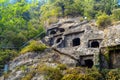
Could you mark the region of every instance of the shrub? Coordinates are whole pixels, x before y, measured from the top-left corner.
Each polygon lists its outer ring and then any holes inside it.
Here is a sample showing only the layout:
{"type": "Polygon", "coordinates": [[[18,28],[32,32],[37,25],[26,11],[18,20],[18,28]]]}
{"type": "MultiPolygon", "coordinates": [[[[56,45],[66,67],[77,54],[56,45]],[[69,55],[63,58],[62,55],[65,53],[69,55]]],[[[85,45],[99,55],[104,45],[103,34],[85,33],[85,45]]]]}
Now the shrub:
{"type": "Polygon", "coordinates": [[[67,68],[68,67],[64,64],[60,64],[56,67],[61,70],[66,70],[67,68]]]}
{"type": "Polygon", "coordinates": [[[96,80],[101,80],[102,76],[102,75],[99,71],[99,70],[93,67],[94,68],[88,69],[87,68],[87,72],[88,76],[90,76],[94,78],[96,80]]]}
{"type": "Polygon", "coordinates": [[[77,68],[71,68],[67,70],[66,69],[66,73],[62,79],[63,80],[100,80],[102,76],[96,68],[89,69],[87,68],[75,67],[77,68]]]}
{"type": "Polygon", "coordinates": [[[76,74],[78,75],[72,74],[68,74],[66,75],[61,79],[64,80],[96,80],[92,77],[84,74],[76,74]]]}
{"type": "Polygon", "coordinates": [[[120,69],[103,69],[101,72],[103,79],[104,80],[119,80],[120,78],[120,69]]]}
{"type": "Polygon", "coordinates": [[[26,76],[21,79],[22,80],[31,80],[33,77],[35,73],[34,71],[31,72],[26,75],[26,76]]]}
{"type": "Polygon", "coordinates": [[[106,78],[107,76],[107,80],[119,80],[120,78],[120,70],[118,69],[112,69],[114,70],[110,70],[107,75],[106,78]]]}
{"type": "Polygon", "coordinates": [[[82,17],[80,17],[80,22],[84,21],[84,18],[82,17]]]}
{"type": "Polygon", "coordinates": [[[103,76],[101,77],[105,80],[107,79],[107,75],[110,70],[108,69],[103,69],[100,71],[102,75],[103,76]]]}
{"type": "Polygon", "coordinates": [[[41,43],[42,42],[34,41],[34,40],[30,42],[29,45],[22,49],[20,53],[22,54],[27,52],[36,51],[43,51],[48,47],[46,45],[41,43]]]}
{"type": "Polygon", "coordinates": [[[49,25],[55,23],[59,22],[58,21],[58,18],[54,16],[52,18],[51,16],[48,20],[48,23],[49,25]]]}
{"type": "Polygon", "coordinates": [[[9,62],[7,61],[13,60],[17,55],[18,57],[18,55],[17,51],[13,50],[0,50],[0,69],[3,69],[5,64],[9,62]]]}
{"type": "Polygon", "coordinates": [[[120,20],[120,9],[114,9],[112,12],[112,16],[114,20],[120,20]]]}
{"type": "Polygon", "coordinates": [[[84,69],[80,67],[76,67],[74,68],[70,68],[66,70],[66,74],[74,74],[85,73],[86,69],[85,67],[84,69]]]}
{"type": "Polygon", "coordinates": [[[106,28],[105,27],[112,24],[112,19],[110,18],[111,17],[105,14],[104,14],[100,16],[99,15],[97,21],[97,25],[102,28],[106,28]]]}
{"type": "Polygon", "coordinates": [[[37,71],[39,71],[39,73],[43,74],[45,79],[46,80],[61,80],[62,76],[63,77],[61,72],[60,69],[56,68],[49,67],[44,65],[45,66],[40,67],[42,66],[39,66],[37,71]]]}

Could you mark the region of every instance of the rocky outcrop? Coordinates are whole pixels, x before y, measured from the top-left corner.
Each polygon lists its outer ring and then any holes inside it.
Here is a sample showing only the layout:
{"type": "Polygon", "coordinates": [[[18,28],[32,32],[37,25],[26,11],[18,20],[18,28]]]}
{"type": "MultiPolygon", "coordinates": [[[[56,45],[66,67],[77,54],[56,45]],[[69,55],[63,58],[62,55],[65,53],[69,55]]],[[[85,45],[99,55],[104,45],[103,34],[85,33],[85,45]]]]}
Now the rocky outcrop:
{"type": "MultiPolygon", "coordinates": [[[[75,60],[68,56],[63,54],[61,54],[58,52],[51,49],[47,49],[43,52],[29,52],[25,54],[23,54],[16,58],[12,61],[10,62],[9,69],[11,72],[10,72],[8,77],[3,80],[21,80],[21,78],[25,76],[27,74],[32,71],[31,68],[31,66],[34,70],[38,65],[43,64],[44,64],[50,67],[55,67],[59,64],[65,64],[72,67],[76,66],[76,62],[77,63],[75,60]]],[[[44,80],[43,77],[43,75],[39,76],[41,75],[37,75],[37,72],[34,77],[33,76],[32,80],[37,80],[35,79],[40,80],[44,80]]]]}
{"type": "Polygon", "coordinates": [[[117,25],[109,27],[104,30],[104,38],[101,44],[101,47],[113,46],[118,45],[120,44],[120,24],[117,25]]]}

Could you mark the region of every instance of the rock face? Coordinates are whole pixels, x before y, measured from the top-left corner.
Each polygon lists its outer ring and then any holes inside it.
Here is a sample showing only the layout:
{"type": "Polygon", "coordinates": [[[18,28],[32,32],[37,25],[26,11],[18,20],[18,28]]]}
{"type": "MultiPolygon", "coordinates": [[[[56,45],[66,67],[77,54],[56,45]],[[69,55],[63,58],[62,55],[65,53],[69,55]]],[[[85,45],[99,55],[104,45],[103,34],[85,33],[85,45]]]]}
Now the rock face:
{"type": "MultiPolygon", "coordinates": [[[[76,64],[77,62],[73,59],[63,54],[64,55],[57,53],[59,52],[54,51],[50,49],[47,49],[43,52],[29,52],[25,54],[21,55],[15,59],[10,63],[9,70],[11,71],[8,77],[2,80],[21,80],[24,76],[32,71],[34,71],[33,69],[34,69],[39,65],[44,64],[50,67],[55,67],[59,64],[63,64],[63,63],[67,65],[72,67],[76,66],[76,64]],[[31,68],[32,67],[32,70],[31,68]]],[[[34,73],[34,77],[30,80],[44,80],[44,75],[40,75],[39,73],[39,76],[37,72],[35,75],[34,73]]]]}
{"type": "MultiPolygon", "coordinates": [[[[50,25],[47,30],[47,35],[45,39],[48,41],[46,41],[50,46],[55,47],[55,45],[58,49],[60,51],[70,55],[79,60],[79,65],[82,66],[92,67],[93,65],[97,66],[101,66],[100,62],[100,59],[103,59],[98,57],[102,54],[101,53],[101,49],[111,46],[119,45],[120,43],[120,25],[114,26],[112,26],[103,30],[98,29],[94,24],[94,22],[82,21],[81,23],[78,18],[71,18],[73,19],[68,19],[63,21],[63,20],[58,22],[58,23],[50,25]]],[[[103,65],[107,66],[107,64],[105,64],[103,65]]],[[[105,53],[103,52],[102,52],[103,55],[105,53]]],[[[103,60],[104,61],[106,62],[107,61],[103,60]]],[[[116,63],[117,65],[117,62],[116,63]]]]}
{"type": "Polygon", "coordinates": [[[120,43],[120,25],[115,25],[117,26],[112,26],[104,30],[104,37],[103,41],[101,45],[102,47],[111,46],[119,45],[120,43]]]}
{"type": "Polygon", "coordinates": [[[101,43],[104,38],[104,33],[103,31],[98,29],[97,27],[93,26],[92,27],[88,21],[85,21],[81,22],[77,19],[69,19],[71,20],[67,20],[63,22],[59,22],[56,24],[50,26],[47,31],[47,35],[48,41],[47,41],[49,45],[55,47],[53,46],[57,46],[58,50],[72,56],[80,61],[78,64],[81,66],[86,66],[90,67],[94,66],[92,65],[99,66],[99,48],[101,43]]]}

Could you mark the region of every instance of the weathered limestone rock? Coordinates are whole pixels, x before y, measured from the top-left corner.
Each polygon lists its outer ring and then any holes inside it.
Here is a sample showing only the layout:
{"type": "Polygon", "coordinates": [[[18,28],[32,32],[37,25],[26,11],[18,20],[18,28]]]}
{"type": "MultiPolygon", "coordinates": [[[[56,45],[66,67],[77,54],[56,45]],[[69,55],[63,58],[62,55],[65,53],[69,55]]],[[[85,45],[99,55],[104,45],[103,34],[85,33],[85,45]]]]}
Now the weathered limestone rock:
{"type": "Polygon", "coordinates": [[[66,54],[66,55],[70,55],[79,61],[81,65],[85,66],[90,65],[85,62],[85,61],[89,60],[89,61],[93,63],[93,64],[98,66],[99,64],[99,56],[100,50],[99,52],[100,45],[102,41],[104,38],[104,31],[100,30],[95,26],[91,26],[89,22],[87,21],[80,22],[78,19],[69,19],[69,20],[58,22],[58,24],[51,25],[48,29],[47,32],[47,39],[49,39],[48,42],[49,45],[55,47],[55,45],[58,49],[60,51],[66,54]],[[82,56],[86,56],[85,58],[81,60],[80,57],[82,56]],[[88,56],[91,56],[92,54],[92,58],[88,56]],[[62,28],[62,32],[61,30],[62,28]]]}
{"type": "MultiPolygon", "coordinates": [[[[57,67],[58,64],[65,64],[72,67],[72,66],[76,66],[76,61],[68,56],[66,55],[59,54],[59,53],[50,49],[47,49],[43,52],[29,52],[25,54],[23,54],[16,58],[10,63],[9,70],[11,71],[7,79],[6,77],[5,80],[21,80],[22,76],[23,78],[24,76],[32,71],[31,69],[32,68],[30,67],[35,68],[39,65],[43,64],[50,67],[54,67],[53,68],[57,67]]],[[[37,72],[35,76],[33,76],[32,80],[44,80],[44,75],[37,75],[37,72]]]]}
{"type": "MultiPolygon", "coordinates": [[[[55,47],[55,46],[57,47],[59,51],[63,52],[67,55],[70,55],[76,59],[77,59],[81,62],[78,63],[84,66],[88,66],[91,65],[89,62],[96,66],[100,66],[100,60],[99,56],[101,53],[101,48],[111,46],[119,45],[120,43],[120,26],[119,24],[114,26],[109,27],[103,30],[98,29],[94,24],[96,22],[90,22],[86,21],[80,22],[78,18],[72,18],[74,19],[61,20],[57,23],[53,25],[53,24],[48,27],[47,32],[47,41],[50,46],[55,47]],[[91,57],[92,54],[92,59],[91,57]]],[[[104,54],[103,52],[102,54],[104,54]]]]}
{"type": "Polygon", "coordinates": [[[117,26],[112,26],[104,30],[104,38],[102,43],[101,44],[102,47],[111,46],[117,45],[120,44],[120,25],[115,25],[117,26]]]}

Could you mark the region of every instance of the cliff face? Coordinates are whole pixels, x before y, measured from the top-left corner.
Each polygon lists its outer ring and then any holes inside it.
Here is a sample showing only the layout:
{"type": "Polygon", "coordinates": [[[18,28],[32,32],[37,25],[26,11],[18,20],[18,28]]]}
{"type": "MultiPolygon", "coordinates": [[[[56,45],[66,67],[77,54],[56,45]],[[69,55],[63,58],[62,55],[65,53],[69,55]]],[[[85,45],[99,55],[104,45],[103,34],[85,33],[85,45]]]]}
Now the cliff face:
{"type": "MultiPolygon", "coordinates": [[[[47,49],[43,52],[29,52],[25,54],[21,55],[15,59],[10,63],[9,69],[10,71],[9,76],[6,77],[5,80],[20,80],[25,76],[36,69],[39,65],[47,65],[49,67],[54,67],[54,68],[58,66],[60,64],[65,64],[69,66],[74,67],[76,65],[76,61],[68,56],[67,56],[63,54],[61,54],[55,51],[50,49],[47,49]]],[[[34,75],[31,80],[44,80],[43,76],[45,75],[39,74],[39,72],[36,72],[34,75]]],[[[1,78],[0,80],[2,80],[1,78]]]]}
{"type": "Polygon", "coordinates": [[[104,32],[104,36],[103,40],[101,44],[102,47],[111,46],[119,45],[120,43],[120,24],[118,25],[112,26],[105,29],[104,32]]]}
{"type": "MultiPolygon", "coordinates": [[[[11,72],[9,74],[5,79],[6,80],[20,80],[29,73],[35,70],[40,65],[46,65],[52,67],[57,67],[57,65],[61,64],[65,64],[69,67],[82,66],[92,67],[93,66],[101,66],[100,59],[103,63],[102,66],[107,68],[109,67],[106,60],[104,56],[101,57],[103,58],[99,58],[99,56],[101,53],[101,49],[104,48],[112,46],[115,46],[120,44],[120,25],[112,26],[107,28],[103,30],[98,29],[95,25],[94,22],[89,22],[85,21],[81,22],[80,23],[79,18],[72,18],[72,19],[60,20],[59,22],[48,27],[47,31],[47,35],[44,40],[45,43],[49,44],[52,48],[47,49],[43,52],[29,52],[25,54],[21,55],[15,59],[11,62],[10,63],[9,68],[11,72]]],[[[34,76],[30,79],[33,80],[44,80],[44,75],[38,73],[34,73],[34,76]]],[[[115,65],[115,64],[119,63],[119,58],[115,58],[115,56],[109,56],[115,60],[111,60],[112,66],[113,67],[119,67],[119,65],[115,65]],[[114,63],[115,66],[113,66],[114,63]]],[[[120,53],[120,49],[118,49],[116,53],[119,53],[120,53]]],[[[105,54],[103,49],[102,55],[103,54],[105,54]]],[[[120,54],[118,54],[119,57],[120,54]]]]}
{"type": "MultiPolygon", "coordinates": [[[[109,67],[112,67],[108,64],[105,62],[107,61],[100,58],[99,59],[99,55],[105,55],[105,54],[107,51],[109,56],[110,50],[108,52],[106,49],[106,48],[114,46],[120,45],[120,26],[119,24],[107,27],[104,30],[100,29],[96,26],[94,21],[91,21],[89,22],[85,20],[81,22],[80,21],[78,18],[73,18],[65,20],[60,20],[58,23],[50,25],[47,30],[47,34],[46,39],[47,37],[47,43],[51,46],[55,47],[56,46],[60,51],[70,55],[79,60],[80,66],[84,66],[91,67],[94,65],[95,66],[99,66],[106,67],[107,65],[107,69],[109,67]],[[104,62],[103,63],[101,66],[100,60],[104,62]],[[106,52],[103,51],[100,50],[104,48],[106,52]],[[90,63],[92,64],[89,64],[90,63]],[[105,66],[102,66],[103,65],[105,66]]],[[[119,60],[118,57],[117,59],[111,62],[113,64],[117,64],[119,60]]],[[[117,65],[116,69],[118,67],[117,65]]],[[[115,52],[118,53],[120,52],[115,52]]],[[[111,57],[110,55],[109,57],[111,57]]],[[[109,61],[111,61],[110,59],[109,61]]]]}

